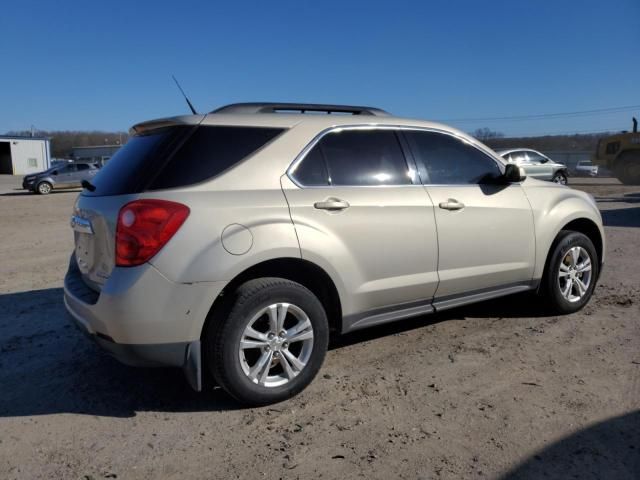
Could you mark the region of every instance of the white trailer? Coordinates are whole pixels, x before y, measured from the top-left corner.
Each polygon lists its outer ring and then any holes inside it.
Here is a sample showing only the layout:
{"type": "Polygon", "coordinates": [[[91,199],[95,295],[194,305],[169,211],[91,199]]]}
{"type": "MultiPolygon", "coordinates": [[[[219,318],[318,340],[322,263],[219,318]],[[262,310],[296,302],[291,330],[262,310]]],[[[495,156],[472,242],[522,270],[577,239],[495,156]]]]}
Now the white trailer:
{"type": "Polygon", "coordinates": [[[50,168],[50,143],[48,138],[36,137],[0,136],[0,174],[23,175],[39,172],[50,168]]]}

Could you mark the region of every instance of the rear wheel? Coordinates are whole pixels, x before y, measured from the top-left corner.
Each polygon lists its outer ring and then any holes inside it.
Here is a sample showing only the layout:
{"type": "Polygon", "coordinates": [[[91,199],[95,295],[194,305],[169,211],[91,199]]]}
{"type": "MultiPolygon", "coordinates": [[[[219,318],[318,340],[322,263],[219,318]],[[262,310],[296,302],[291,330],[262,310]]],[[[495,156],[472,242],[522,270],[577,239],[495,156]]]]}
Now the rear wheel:
{"type": "Polygon", "coordinates": [[[328,324],[326,314],[321,303],[308,289],[297,283],[282,278],[263,278],[250,281],[240,286],[235,293],[230,311],[226,318],[211,318],[214,323],[207,331],[204,341],[207,352],[205,358],[209,369],[218,384],[237,400],[250,405],[263,405],[285,400],[302,391],[313,379],[322,365],[328,345],[328,324]]]}
{"type": "Polygon", "coordinates": [[[552,180],[555,184],[556,183],[563,185],[567,185],[568,182],[567,177],[563,172],[558,172],[553,176],[552,180]]]}
{"type": "Polygon", "coordinates": [[[623,183],[629,185],[636,185],[640,184],[640,152],[626,152],[628,153],[623,153],[617,161],[614,170],[616,177],[623,183]]]}
{"type": "Polygon", "coordinates": [[[553,313],[564,314],[576,312],[585,306],[591,297],[598,277],[599,261],[594,245],[588,237],[582,233],[563,230],[558,236],[552,247],[543,280],[541,291],[553,313]]]}
{"type": "Polygon", "coordinates": [[[42,182],[41,182],[37,185],[36,190],[39,194],[41,194],[45,195],[50,193],[52,189],[52,185],[48,182],[44,181],[42,182]]]}

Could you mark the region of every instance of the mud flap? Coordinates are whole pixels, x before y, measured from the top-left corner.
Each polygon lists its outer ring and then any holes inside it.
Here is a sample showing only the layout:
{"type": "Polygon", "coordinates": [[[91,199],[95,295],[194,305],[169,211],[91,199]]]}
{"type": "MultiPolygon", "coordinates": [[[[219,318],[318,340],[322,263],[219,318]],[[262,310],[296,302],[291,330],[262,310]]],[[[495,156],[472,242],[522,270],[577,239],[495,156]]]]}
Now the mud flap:
{"type": "Polygon", "coordinates": [[[202,391],[201,352],[201,344],[199,339],[188,344],[186,351],[186,355],[183,369],[188,382],[193,389],[198,392],[202,391]]]}

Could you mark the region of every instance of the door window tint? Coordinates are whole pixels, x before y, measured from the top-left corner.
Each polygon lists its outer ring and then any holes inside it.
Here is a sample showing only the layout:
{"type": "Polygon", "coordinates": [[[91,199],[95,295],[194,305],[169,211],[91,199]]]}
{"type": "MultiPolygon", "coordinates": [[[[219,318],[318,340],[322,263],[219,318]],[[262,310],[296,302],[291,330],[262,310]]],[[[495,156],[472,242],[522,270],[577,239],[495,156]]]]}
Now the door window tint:
{"type": "Polygon", "coordinates": [[[434,184],[476,184],[491,180],[501,175],[501,171],[494,160],[474,146],[452,136],[433,132],[405,131],[425,183],[434,184]]]}
{"type": "Polygon", "coordinates": [[[412,184],[408,167],[395,132],[391,130],[347,130],[328,134],[319,142],[316,148],[320,148],[326,160],[331,185],[358,186],[393,185],[412,184]]]}
{"type": "Polygon", "coordinates": [[[537,153],[532,151],[528,151],[527,154],[529,162],[538,164],[542,163],[545,159],[543,156],[537,153]]]}
{"type": "Polygon", "coordinates": [[[511,161],[515,163],[522,163],[527,161],[526,153],[522,151],[516,151],[518,152],[513,152],[509,155],[511,155],[511,161]]]}
{"type": "Polygon", "coordinates": [[[320,148],[316,147],[309,151],[301,163],[297,165],[295,169],[291,173],[297,182],[306,186],[320,186],[329,184],[329,178],[324,158],[320,148]]]}
{"type": "Polygon", "coordinates": [[[90,166],[87,164],[78,164],[77,167],[78,171],[82,171],[89,170],[90,166]]]}

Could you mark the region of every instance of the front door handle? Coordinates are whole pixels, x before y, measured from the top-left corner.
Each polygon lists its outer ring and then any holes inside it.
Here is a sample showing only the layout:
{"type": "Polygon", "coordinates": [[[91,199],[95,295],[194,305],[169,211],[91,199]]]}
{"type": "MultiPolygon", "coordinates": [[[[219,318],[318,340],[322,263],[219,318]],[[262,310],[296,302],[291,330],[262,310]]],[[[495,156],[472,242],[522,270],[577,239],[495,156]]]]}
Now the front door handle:
{"type": "Polygon", "coordinates": [[[334,197],[330,197],[323,201],[314,203],[314,207],[317,209],[335,211],[343,210],[349,207],[351,205],[347,202],[334,197]]]}
{"type": "Polygon", "coordinates": [[[462,203],[454,199],[450,198],[445,202],[443,202],[439,203],[439,207],[443,209],[450,210],[460,210],[464,208],[466,206],[462,203]]]}

